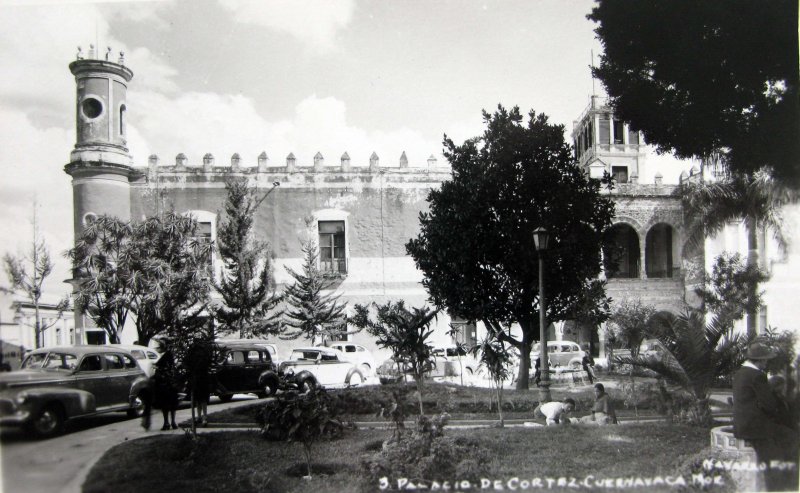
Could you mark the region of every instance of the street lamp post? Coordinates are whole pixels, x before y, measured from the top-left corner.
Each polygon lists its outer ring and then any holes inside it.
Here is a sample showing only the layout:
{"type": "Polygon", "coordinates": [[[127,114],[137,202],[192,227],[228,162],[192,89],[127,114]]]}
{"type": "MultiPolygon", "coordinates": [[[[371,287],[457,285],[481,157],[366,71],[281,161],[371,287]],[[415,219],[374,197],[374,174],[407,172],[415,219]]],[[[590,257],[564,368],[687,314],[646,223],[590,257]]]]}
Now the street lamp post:
{"type": "Polygon", "coordinates": [[[538,227],[533,231],[534,243],[538,254],[539,280],[539,313],[540,335],[540,370],[541,374],[540,389],[540,404],[551,401],[550,386],[549,367],[548,360],[545,312],[546,308],[544,284],[544,254],[548,247],[549,239],[549,234],[544,228],[538,227]]]}

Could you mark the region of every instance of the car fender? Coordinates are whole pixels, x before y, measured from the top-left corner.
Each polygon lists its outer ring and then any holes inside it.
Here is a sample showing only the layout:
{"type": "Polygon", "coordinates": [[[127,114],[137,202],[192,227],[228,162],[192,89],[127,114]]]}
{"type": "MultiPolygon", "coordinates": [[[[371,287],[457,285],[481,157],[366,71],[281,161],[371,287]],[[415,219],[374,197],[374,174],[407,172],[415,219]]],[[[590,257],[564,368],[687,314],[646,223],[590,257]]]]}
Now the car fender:
{"type": "Polygon", "coordinates": [[[129,394],[129,402],[133,405],[134,401],[139,394],[144,394],[148,398],[152,397],[153,388],[151,380],[145,376],[140,376],[135,379],[131,386],[129,394]]]}
{"type": "Polygon", "coordinates": [[[295,374],[295,380],[298,384],[298,386],[302,386],[302,383],[309,379],[315,382],[315,384],[319,382],[315,375],[311,372],[307,370],[303,370],[295,374]]]}
{"type": "Polygon", "coordinates": [[[87,391],[76,389],[53,387],[54,388],[43,387],[37,388],[25,389],[23,392],[27,397],[25,401],[21,406],[32,412],[39,410],[45,405],[56,402],[60,404],[63,408],[67,418],[79,415],[91,413],[96,411],[96,401],[94,395],[87,391]]]}
{"type": "Polygon", "coordinates": [[[267,370],[260,375],[258,380],[260,388],[264,386],[271,382],[278,386],[280,380],[276,372],[271,370],[267,370]]]}
{"type": "Polygon", "coordinates": [[[572,367],[574,366],[578,367],[582,367],[582,358],[577,357],[571,359],[568,364],[568,367],[572,367]]]}
{"type": "Polygon", "coordinates": [[[357,374],[361,377],[362,381],[362,383],[365,379],[365,378],[361,371],[357,370],[359,369],[355,367],[352,367],[348,372],[346,376],[344,384],[345,383],[349,383],[353,374],[357,374]]]}

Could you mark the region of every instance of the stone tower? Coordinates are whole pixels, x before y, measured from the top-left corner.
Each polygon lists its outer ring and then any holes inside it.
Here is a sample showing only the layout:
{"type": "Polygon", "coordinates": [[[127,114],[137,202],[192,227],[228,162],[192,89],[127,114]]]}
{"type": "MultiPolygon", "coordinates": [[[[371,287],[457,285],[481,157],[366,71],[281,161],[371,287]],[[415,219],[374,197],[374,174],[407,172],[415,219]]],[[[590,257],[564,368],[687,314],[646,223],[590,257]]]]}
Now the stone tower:
{"type": "MultiPolygon", "coordinates": [[[[78,59],[69,65],[76,82],[76,142],[68,164],[64,167],[66,173],[72,177],[74,234],[76,238],[89,222],[101,215],[112,215],[124,220],[130,220],[130,179],[139,174],[132,166],[132,159],[128,152],[126,137],[127,85],[134,73],[125,66],[122,52],[116,62],[109,60],[111,48],[102,60],[92,47],[87,58],[83,57],[79,47],[78,59]]],[[[77,306],[75,312],[76,341],[98,343],[85,332],[90,319],[83,316],[77,306]]],[[[92,332],[102,337],[102,332],[92,332]]]]}

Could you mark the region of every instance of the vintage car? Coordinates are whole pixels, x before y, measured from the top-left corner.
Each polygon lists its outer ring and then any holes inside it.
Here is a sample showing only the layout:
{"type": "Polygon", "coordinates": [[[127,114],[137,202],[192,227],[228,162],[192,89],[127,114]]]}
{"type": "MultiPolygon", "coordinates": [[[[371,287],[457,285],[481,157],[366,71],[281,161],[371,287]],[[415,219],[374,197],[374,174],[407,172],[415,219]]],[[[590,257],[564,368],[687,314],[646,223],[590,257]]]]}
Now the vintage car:
{"type": "MultiPolygon", "coordinates": [[[[547,341],[547,348],[549,363],[554,367],[567,367],[573,369],[580,369],[584,352],[577,343],[572,341],[563,340],[561,341],[547,341]]],[[[540,346],[537,342],[533,347],[531,353],[531,366],[540,354],[540,346]]]]}
{"type": "Polygon", "coordinates": [[[318,386],[356,386],[363,383],[364,377],[360,370],[351,362],[346,360],[340,351],[325,347],[306,347],[294,349],[287,360],[283,361],[279,367],[279,372],[275,379],[283,390],[290,390],[294,389],[302,391],[318,386]]]}
{"type": "Polygon", "coordinates": [[[97,346],[65,346],[39,349],[32,351],[23,362],[21,370],[0,374],[0,425],[23,426],[36,436],[43,438],[54,436],[61,432],[65,421],[75,418],[117,411],[125,411],[132,417],[141,416],[144,411],[144,403],[149,391],[147,377],[130,353],[120,348],[97,346]]]}
{"type": "Polygon", "coordinates": [[[432,377],[442,377],[459,376],[463,374],[466,377],[471,377],[478,374],[479,370],[480,364],[474,357],[466,351],[455,346],[447,346],[433,348],[433,353],[435,360],[435,366],[430,375],[432,377]]]}
{"type": "Polygon", "coordinates": [[[148,377],[152,377],[154,373],[156,363],[160,357],[160,354],[155,350],[148,347],[138,345],[108,344],[107,346],[111,348],[120,348],[129,352],[137,361],[139,365],[148,377]]]}
{"type": "Polygon", "coordinates": [[[273,352],[262,344],[241,340],[230,341],[218,340],[216,344],[216,350],[218,357],[218,364],[215,369],[214,386],[211,393],[218,396],[223,402],[230,401],[235,393],[254,393],[258,396],[263,398],[274,394],[279,388],[276,365],[272,358],[273,352]]]}
{"type": "Polygon", "coordinates": [[[376,366],[374,358],[371,352],[363,346],[347,342],[337,342],[330,344],[330,347],[341,352],[343,358],[355,364],[361,371],[365,377],[368,377],[374,370],[376,366]]]}

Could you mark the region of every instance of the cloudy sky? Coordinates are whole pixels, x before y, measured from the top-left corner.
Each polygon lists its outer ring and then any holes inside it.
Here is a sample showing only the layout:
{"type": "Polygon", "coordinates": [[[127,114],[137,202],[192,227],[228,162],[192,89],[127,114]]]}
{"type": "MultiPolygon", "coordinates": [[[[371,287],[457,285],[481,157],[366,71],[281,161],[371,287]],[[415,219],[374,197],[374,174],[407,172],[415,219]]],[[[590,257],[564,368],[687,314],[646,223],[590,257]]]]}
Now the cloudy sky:
{"type": "MultiPolygon", "coordinates": [[[[545,113],[568,130],[588,103],[593,87],[589,71],[592,51],[600,53],[591,22],[585,18],[593,3],[589,0],[419,0],[280,0],[270,1],[224,0],[129,2],[0,1],[0,200],[0,253],[20,251],[29,239],[34,198],[39,204],[41,228],[58,265],[47,291],[66,293],[67,263],[62,254],[72,243],[71,184],[63,170],[75,141],[74,79],[67,68],[81,45],[86,53],[90,44],[125,52],[126,64],[135,74],[128,93],[129,146],[136,165],[144,166],[150,153],[160,156],[162,164],[173,163],[175,155],[183,151],[194,165],[209,151],[225,164],[233,152],[241,153],[243,165],[256,165],[256,155],[265,150],[274,164],[283,163],[288,152],[294,152],[300,164],[309,165],[318,150],[332,163],[347,150],[354,165],[367,165],[370,153],[377,152],[383,165],[395,165],[404,150],[412,165],[422,165],[432,153],[439,158],[443,133],[459,141],[481,133],[481,111],[501,104],[545,113]]],[[[655,158],[640,178],[648,183],[659,169],[667,182],[676,182],[681,168],[655,158]]]]}

